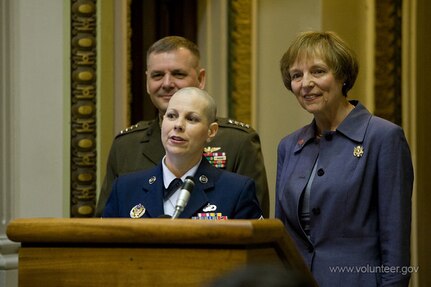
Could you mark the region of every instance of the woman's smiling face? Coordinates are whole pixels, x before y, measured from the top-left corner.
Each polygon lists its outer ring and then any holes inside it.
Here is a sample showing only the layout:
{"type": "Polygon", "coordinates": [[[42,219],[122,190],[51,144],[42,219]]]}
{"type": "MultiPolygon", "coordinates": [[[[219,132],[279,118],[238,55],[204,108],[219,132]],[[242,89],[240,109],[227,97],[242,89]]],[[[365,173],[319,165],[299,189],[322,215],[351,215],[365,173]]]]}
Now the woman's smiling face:
{"type": "Polygon", "coordinates": [[[313,114],[317,114],[323,112],[331,107],[335,102],[345,98],[342,92],[343,81],[335,78],[335,76],[333,72],[323,59],[317,56],[311,56],[307,57],[298,57],[294,64],[290,67],[289,71],[291,78],[291,85],[292,91],[295,95],[299,103],[304,109],[313,114]]]}

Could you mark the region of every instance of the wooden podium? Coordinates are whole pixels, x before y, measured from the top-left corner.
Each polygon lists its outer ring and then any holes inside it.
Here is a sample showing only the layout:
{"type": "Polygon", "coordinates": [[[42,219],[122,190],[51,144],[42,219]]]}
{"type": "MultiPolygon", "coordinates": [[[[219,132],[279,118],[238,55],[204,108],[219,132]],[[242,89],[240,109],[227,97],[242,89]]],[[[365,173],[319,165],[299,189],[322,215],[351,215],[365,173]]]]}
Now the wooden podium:
{"type": "Polygon", "coordinates": [[[310,286],[317,286],[281,222],[275,219],[255,220],[224,220],[220,221],[181,219],[113,219],[91,218],[34,218],[30,219],[15,219],[8,224],[7,233],[9,239],[21,243],[19,254],[19,287],[36,286],[104,286],[202,286],[226,272],[243,265],[254,263],[270,263],[281,264],[302,274],[310,282],[310,286]]]}

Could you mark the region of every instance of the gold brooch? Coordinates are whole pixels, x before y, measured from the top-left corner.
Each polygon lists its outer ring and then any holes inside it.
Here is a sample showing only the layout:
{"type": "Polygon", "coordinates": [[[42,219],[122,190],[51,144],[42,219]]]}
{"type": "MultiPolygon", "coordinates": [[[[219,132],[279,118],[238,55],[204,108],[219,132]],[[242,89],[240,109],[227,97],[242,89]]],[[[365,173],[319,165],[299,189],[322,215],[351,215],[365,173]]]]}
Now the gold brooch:
{"type": "Polygon", "coordinates": [[[364,152],[364,150],[362,146],[356,146],[355,148],[354,146],[353,154],[354,156],[359,158],[363,156],[364,152]]]}

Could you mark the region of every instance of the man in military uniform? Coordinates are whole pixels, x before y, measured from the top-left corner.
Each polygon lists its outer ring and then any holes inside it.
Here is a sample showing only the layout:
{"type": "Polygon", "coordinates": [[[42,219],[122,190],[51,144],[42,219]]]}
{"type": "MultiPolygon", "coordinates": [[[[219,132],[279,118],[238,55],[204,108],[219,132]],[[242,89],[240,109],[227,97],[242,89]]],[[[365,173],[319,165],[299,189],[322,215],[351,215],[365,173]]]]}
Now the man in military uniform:
{"type": "MultiPolygon", "coordinates": [[[[120,175],[143,169],[148,169],[158,164],[162,159],[165,153],[161,140],[161,121],[166,110],[171,96],[181,88],[191,86],[205,89],[205,70],[200,67],[200,55],[198,47],[190,41],[184,38],[176,36],[168,36],[154,43],[147,52],[147,90],[152,102],[159,111],[159,117],[150,121],[142,121],[120,132],[114,140],[109,155],[105,179],[99,197],[96,210],[96,216],[101,216],[106,203],[111,192],[114,179],[120,175]]],[[[219,130],[216,136],[203,152],[210,163],[217,167],[248,176],[254,179],[256,183],[256,191],[258,199],[265,217],[269,218],[269,199],[267,179],[259,136],[249,125],[229,119],[218,118],[219,130]]]]}

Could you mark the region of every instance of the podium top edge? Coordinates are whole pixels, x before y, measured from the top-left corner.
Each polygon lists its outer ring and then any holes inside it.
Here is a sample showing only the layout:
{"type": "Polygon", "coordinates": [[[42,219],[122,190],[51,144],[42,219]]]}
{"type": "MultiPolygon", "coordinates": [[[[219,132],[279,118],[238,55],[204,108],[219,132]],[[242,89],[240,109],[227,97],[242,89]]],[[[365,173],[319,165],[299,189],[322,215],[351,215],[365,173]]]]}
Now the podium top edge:
{"type": "Polygon", "coordinates": [[[277,219],[249,220],[205,220],[177,219],[173,220],[164,218],[144,219],[110,218],[18,218],[11,221],[7,228],[7,235],[10,240],[23,243],[132,243],[161,244],[168,243],[197,244],[201,243],[218,244],[230,244],[234,242],[252,244],[276,241],[282,237],[285,231],[282,223],[277,219]]]}

